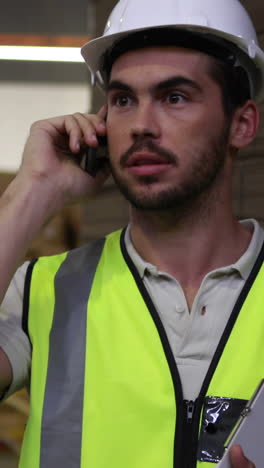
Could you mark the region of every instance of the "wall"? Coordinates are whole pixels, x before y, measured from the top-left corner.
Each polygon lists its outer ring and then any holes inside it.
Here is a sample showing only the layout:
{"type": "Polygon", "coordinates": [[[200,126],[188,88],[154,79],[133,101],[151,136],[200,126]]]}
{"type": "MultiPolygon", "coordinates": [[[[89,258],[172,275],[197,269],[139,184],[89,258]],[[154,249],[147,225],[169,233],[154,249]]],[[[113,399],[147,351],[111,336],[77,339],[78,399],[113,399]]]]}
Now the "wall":
{"type": "Polygon", "coordinates": [[[17,170],[19,166],[25,141],[27,137],[31,123],[39,119],[80,111],[86,112],[90,105],[90,91],[87,84],[83,83],[66,83],[14,82],[10,81],[6,82],[1,81],[0,86],[1,118],[0,133],[1,141],[0,164],[0,171],[9,172],[13,172],[17,170]]]}

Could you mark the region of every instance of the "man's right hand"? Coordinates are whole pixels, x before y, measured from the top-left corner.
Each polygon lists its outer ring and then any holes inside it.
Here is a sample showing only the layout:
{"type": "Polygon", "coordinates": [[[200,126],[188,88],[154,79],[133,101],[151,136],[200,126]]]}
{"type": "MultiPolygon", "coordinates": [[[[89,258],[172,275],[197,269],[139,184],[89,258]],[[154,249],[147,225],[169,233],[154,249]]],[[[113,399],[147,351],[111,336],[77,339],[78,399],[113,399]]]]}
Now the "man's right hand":
{"type": "Polygon", "coordinates": [[[92,115],[77,113],[72,115],[62,116],[36,122],[32,125],[28,139],[25,146],[21,167],[18,177],[26,183],[33,183],[36,191],[39,185],[42,195],[44,186],[52,196],[53,203],[48,207],[53,211],[49,215],[54,214],[67,203],[75,202],[81,199],[95,194],[106,179],[110,171],[105,168],[97,173],[96,177],[91,177],[79,167],[78,160],[78,155],[82,148],[89,146],[96,147],[98,144],[97,135],[103,136],[106,132],[104,117],[106,109],[102,108],[100,112],[96,115],[92,115]]]}

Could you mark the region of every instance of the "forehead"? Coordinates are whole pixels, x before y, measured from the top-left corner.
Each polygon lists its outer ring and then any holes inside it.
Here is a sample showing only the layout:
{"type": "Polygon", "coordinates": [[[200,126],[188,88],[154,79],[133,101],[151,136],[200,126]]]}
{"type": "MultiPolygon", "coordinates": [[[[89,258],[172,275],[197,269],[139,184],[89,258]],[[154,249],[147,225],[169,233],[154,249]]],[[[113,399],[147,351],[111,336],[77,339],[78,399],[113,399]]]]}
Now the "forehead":
{"type": "Polygon", "coordinates": [[[172,46],[163,46],[161,47],[151,47],[127,52],[122,55],[114,62],[111,73],[111,79],[118,79],[124,77],[132,77],[133,74],[142,80],[156,76],[161,79],[169,74],[183,74],[191,78],[201,79],[203,76],[208,75],[210,64],[212,59],[204,53],[198,51],[172,46]]]}

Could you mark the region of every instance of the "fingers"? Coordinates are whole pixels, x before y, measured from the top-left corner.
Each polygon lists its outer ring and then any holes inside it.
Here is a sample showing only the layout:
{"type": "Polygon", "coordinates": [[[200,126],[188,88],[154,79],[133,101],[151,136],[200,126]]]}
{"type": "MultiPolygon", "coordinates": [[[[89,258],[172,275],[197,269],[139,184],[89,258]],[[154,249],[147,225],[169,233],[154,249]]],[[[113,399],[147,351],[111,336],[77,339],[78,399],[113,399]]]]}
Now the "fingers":
{"type": "MultiPolygon", "coordinates": [[[[75,115],[67,115],[69,116],[65,116],[65,118],[64,125],[66,134],[69,136],[69,146],[70,150],[74,153],[78,153],[80,151],[81,145],[83,141],[83,131],[82,127],[78,121],[77,116],[75,115]]],[[[80,121],[80,116],[79,119],[80,121]]]]}
{"type": "Polygon", "coordinates": [[[69,143],[70,149],[74,152],[80,151],[81,146],[86,145],[94,147],[98,146],[98,140],[97,136],[102,136],[106,135],[106,126],[105,122],[104,117],[106,113],[106,106],[104,106],[98,114],[83,114],[78,112],[72,115],[65,117],[65,129],[69,136],[69,143]]]}
{"type": "Polygon", "coordinates": [[[98,140],[97,136],[104,136],[106,133],[106,125],[104,119],[98,115],[76,113],[72,116],[70,116],[70,119],[65,121],[66,125],[66,130],[70,137],[70,143],[76,144],[76,138],[79,138],[80,145],[85,145],[92,146],[96,147],[98,144],[98,140]],[[77,126],[79,131],[75,131],[77,126]]]}
{"type": "Polygon", "coordinates": [[[33,132],[35,131],[42,130],[49,134],[49,135],[54,142],[58,141],[60,142],[63,137],[70,151],[73,153],[78,153],[83,146],[87,146],[98,147],[98,140],[97,136],[106,136],[106,126],[104,118],[106,114],[106,106],[103,106],[100,110],[98,114],[85,114],[77,112],[71,115],[62,116],[40,121],[34,123],[31,128],[33,132]]]}
{"type": "Polygon", "coordinates": [[[230,449],[229,453],[230,457],[231,465],[232,468],[255,468],[255,466],[253,462],[252,462],[245,456],[243,451],[240,445],[233,445],[230,449]]]}

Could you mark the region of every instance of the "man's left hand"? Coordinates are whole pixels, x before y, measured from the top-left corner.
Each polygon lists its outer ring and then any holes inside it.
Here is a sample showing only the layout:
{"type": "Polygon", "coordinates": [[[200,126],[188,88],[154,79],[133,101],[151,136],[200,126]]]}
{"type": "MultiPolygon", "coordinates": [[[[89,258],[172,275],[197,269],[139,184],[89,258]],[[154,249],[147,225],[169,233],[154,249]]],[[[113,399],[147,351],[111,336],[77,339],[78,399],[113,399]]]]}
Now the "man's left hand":
{"type": "Polygon", "coordinates": [[[244,454],[242,449],[239,445],[235,445],[230,448],[229,457],[230,455],[231,467],[234,468],[256,468],[253,462],[250,461],[244,454]]]}

